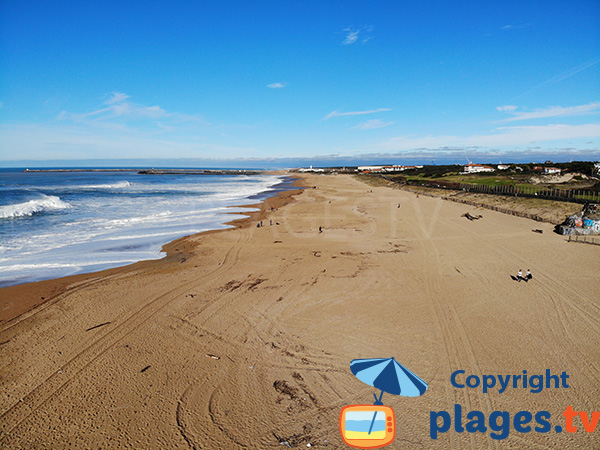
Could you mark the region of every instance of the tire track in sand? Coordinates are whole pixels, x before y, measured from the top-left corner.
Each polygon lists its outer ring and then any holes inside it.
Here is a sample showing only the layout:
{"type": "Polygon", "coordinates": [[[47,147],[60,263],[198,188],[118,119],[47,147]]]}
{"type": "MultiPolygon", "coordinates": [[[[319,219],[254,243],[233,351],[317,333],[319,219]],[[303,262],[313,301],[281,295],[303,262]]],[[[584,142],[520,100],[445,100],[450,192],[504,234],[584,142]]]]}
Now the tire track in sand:
{"type": "MultiPolygon", "coordinates": [[[[413,198],[412,206],[415,210],[416,225],[414,229],[420,229],[422,233],[417,239],[423,249],[423,273],[426,279],[426,284],[434,311],[437,325],[448,358],[447,373],[462,367],[466,361],[461,356],[461,352],[467,359],[472,373],[481,377],[482,372],[474,352],[473,345],[458,313],[449,301],[442,303],[441,299],[445,291],[441,285],[442,273],[438,249],[433,240],[432,236],[441,206],[441,201],[437,201],[427,227],[420,203],[413,198]]],[[[450,386],[446,384],[446,400],[456,404],[456,395],[462,396],[463,400],[462,404],[469,410],[473,409],[469,393],[465,391],[459,394],[450,386]]],[[[481,408],[488,416],[493,410],[490,399],[481,392],[477,391],[478,402],[481,408]]],[[[481,449],[474,434],[469,433],[470,449],[481,449]]],[[[502,449],[500,442],[487,438],[487,448],[502,449]]],[[[453,434],[450,438],[451,448],[456,448],[455,440],[459,439],[459,434],[453,434]]],[[[462,448],[460,440],[457,447],[462,448]]]]}
{"type": "MultiPolygon", "coordinates": [[[[545,296],[551,302],[559,323],[557,325],[562,331],[562,335],[566,337],[571,343],[569,352],[565,352],[563,356],[567,358],[573,366],[584,366],[588,375],[596,384],[600,383],[600,367],[578,351],[579,338],[573,334],[573,329],[569,324],[569,316],[565,310],[564,305],[570,307],[596,334],[600,336],[600,322],[598,318],[600,307],[589,300],[581,298],[578,292],[558,278],[552,277],[542,271],[536,273],[536,281],[541,281],[536,287],[545,292],[545,296]],[[585,302],[585,307],[577,303],[573,298],[579,298],[585,302]]],[[[493,251],[507,260],[518,262],[521,266],[526,266],[528,261],[519,253],[509,248],[505,245],[495,245],[493,251]]],[[[473,229],[457,224],[456,227],[470,234],[473,242],[483,239],[473,229]]]]}
{"type": "Polygon", "coordinates": [[[17,428],[39,409],[58,395],[87,367],[175,300],[188,291],[190,287],[201,285],[203,279],[207,278],[224,269],[233,265],[238,261],[243,233],[239,233],[237,242],[228,249],[222,263],[217,268],[201,277],[166,292],[147,303],[122,322],[111,329],[64,364],[59,372],[55,372],[0,416],[1,425],[0,434],[0,443],[7,440],[13,431],[17,428]]]}

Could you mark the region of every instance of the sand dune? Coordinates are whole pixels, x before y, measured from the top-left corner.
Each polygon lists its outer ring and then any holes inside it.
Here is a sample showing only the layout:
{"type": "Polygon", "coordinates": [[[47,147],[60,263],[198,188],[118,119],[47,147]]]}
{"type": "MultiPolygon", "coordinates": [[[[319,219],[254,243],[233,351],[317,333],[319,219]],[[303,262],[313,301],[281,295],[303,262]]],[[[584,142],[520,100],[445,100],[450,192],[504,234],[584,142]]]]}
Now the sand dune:
{"type": "Polygon", "coordinates": [[[284,206],[287,196],[267,201],[262,216],[264,227],[256,228],[257,215],[244,227],[193,236],[171,243],[167,260],[141,263],[121,269],[0,290],[0,302],[6,308],[1,326],[1,448],[131,448],[256,449],[289,446],[344,448],[338,429],[339,410],[346,404],[371,403],[374,389],[357,380],[348,369],[352,358],[394,357],[430,384],[426,394],[415,399],[384,395],[384,403],[395,409],[398,433],[393,448],[454,449],[586,449],[599,447],[598,433],[512,433],[503,441],[492,440],[489,433],[456,433],[453,429],[432,441],[429,436],[429,411],[451,410],[458,403],[467,411],[551,412],[553,425],[565,422],[561,415],[567,405],[589,413],[600,408],[600,313],[598,282],[600,247],[570,243],[552,232],[551,225],[383,187],[372,188],[349,176],[304,176],[307,189],[284,206]],[[535,395],[521,388],[485,394],[479,389],[454,389],[449,375],[459,368],[470,374],[541,374],[547,369],[570,374],[570,389],[547,389],[535,395]],[[513,281],[509,275],[531,268],[534,278],[528,283],[513,281]],[[467,211],[484,217],[472,222],[461,216],[467,211]],[[20,304],[35,308],[15,318],[20,304]],[[532,228],[543,228],[544,234],[532,233],[532,228]],[[42,296],[53,299],[38,305],[42,296]]]}

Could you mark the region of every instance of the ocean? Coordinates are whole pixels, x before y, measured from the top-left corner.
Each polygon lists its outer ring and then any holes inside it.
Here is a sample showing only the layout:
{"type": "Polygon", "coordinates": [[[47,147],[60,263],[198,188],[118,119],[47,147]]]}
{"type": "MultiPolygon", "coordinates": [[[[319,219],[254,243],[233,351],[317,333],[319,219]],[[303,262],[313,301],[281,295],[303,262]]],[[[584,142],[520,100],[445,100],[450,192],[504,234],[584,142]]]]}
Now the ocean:
{"type": "Polygon", "coordinates": [[[247,208],[230,208],[231,206],[255,203],[282,190],[291,189],[291,180],[286,177],[271,175],[143,175],[135,172],[25,172],[21,169],[0,169],[0,287],[94,271],[126,265],[137,261],[162,258],[161,247],[174,239],[212,229],[228,228],[223,223],[233,219],[226,212],[252,211],[247,208]]]}

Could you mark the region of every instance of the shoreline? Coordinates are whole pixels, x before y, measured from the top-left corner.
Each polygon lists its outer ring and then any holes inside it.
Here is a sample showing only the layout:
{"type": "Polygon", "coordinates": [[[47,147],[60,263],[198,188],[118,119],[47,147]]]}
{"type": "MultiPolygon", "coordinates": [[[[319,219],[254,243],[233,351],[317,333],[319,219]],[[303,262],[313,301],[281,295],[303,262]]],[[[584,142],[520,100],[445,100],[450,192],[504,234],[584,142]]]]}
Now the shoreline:
{"type": "MultiPolygon", "coordinates": [[[[290,175],[286,174],[287,179],[272,186],[288,183],[296,189],[275,190],[273,194],[255,203],[228,206],[227,208],[254,208],[258,211],[232,212],[227,212],[223,214],[242,216],[222,223],[231,227],[206,230],[195,234],[184,236],[164,244],[160,250],[166,254],[158,259],[137,261],[133,263],[103,270],[70,275],[63,277],[53,278],[0,287],[0,326],[7,324],[25,314],[32,313],[38,308],[52,301],[62,294],[100,279],[151,268],[155,264],[170,264],[183,258],[191,251],[188,241],[191,237],[226,231],[236,228],[244,228],[250,226],[253,221],[264,219],[267,207],[280,207],[292,201],[293,196],[301,193],[304,187],[302,178],[294,174],[290,175]],[[18,303],[10,299],[19,298],[18,303]]],[[[250,202],[258,199],[250,197],[260,197],[270,191],[264,191],[247,198],[250,202]]]]}
{"type": "MultiPolygon", "coordinates": [[[[385,395],[383,401],[397,412],[401,431],[397,441],[410,440],[415,446],[435,450],[489,448],[496,443],[488,433],[461,433],[451,429],[432,441],[429,428],[429,411],[453,411],[455,403],[490,418],[493,411],[508,411],[512,418],[518,411],[549,411],[551,425],[560,424],[567,404],[582,412],[599,410],[595,393],[600,380],[595,362],[600,359],[600,308],[597,301],[598,246],[575,246],[551,232],[552,225],[492,211],[482,211],[480,220],[466,220],[464,205],[384,187],[371,187],[349,176],[302,175],[306,189],[267,199],[259,212],[234,220],[236,227],[202,233],[170,242],[167,260],[142,262],[76,283],[52,300],[0,326],[0,447],[7,449],[38,448],[215,448],[231,449],[301,447],[343,448],[338,415],[345,405],[372,403],[374,389],[351,374],[350,362],[355,359],[392,357],[428,383],[428,391],[416,399],[385,395]],[[549,389],[533,394],[526,389],[513,389],[501,395],[476,389],[455,389],[450,376],[459,369],[482,379],[483,374],[543,374],[548,367],[554,373],[568,372],[570,389],[549,389]],[[532,280],[516,283],[514,273],[531,268],[532,280]],[[532,223],[544,233],[532,233],[532,223]]],[[[590,448],[596,436],[586,433],[518,433],[512,430],[501,445],[513,448],[590,448]]]]}

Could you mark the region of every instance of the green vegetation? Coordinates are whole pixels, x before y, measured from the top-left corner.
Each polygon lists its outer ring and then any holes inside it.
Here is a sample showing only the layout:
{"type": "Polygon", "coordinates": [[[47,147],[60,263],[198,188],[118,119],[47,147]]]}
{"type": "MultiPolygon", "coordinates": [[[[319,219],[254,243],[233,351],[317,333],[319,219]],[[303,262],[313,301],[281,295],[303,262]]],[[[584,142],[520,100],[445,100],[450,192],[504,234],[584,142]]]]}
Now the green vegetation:
{"type": "MultiPolygon", "coordinates": [[[[595,180],[586,179],[594,174],[594,162],[549,163],[542,164],[529,163],[525,164],[509,164],[509,168],[501,171],[466,174],[462,173],[464,165],[425,166],[419,169],[406,170],[400,174],[385,174],[388,178],[398,182],[405,182],[409,184],[425,185],[438,184],[443,186],[447,183],[462,183],[471,185],[495,187],[500,186],[513,186],[514,188],[525,189],[529,192],[538,192],[547,188],[576,189],[587,189],[596,190],[595,180]],[[567,183],[554,183],[532,182],[530,177],[542,175],[541,167],[557,167],[561,169],[563,174],[573,173],[577,175],[567,183]]],[[[496,167],[495,163],[488,165],[496,167]]]]}
{"type": "MultiPolygon", "coordinates": [[[[467,191],[505,195],[522,195],[534,197],[561,199],[568,201],[597,201],[600,197],[600,182],[591,176],[594,172],[594,163],[590,162],[556,163],[547,162],[543,164],[509,164],[509,169],[492,172],[470,173],[462,173],[464,165],[425,166],[422,168],[406,170],[400,173],[390,173],[374,174],[367,176],[372,184],[376,183],[375,179],[379,178],[383,183],[392,182],[414,186],[421,186],[425,188],[436,188],[467,191]],[[542,176],[542,167],[559,167],[562,171],[562,175],[575,174],[567,181],[558,183],[556,178],[542,176]]],[[[489,165],[495,167],[494,163],[489,165]]]]}

